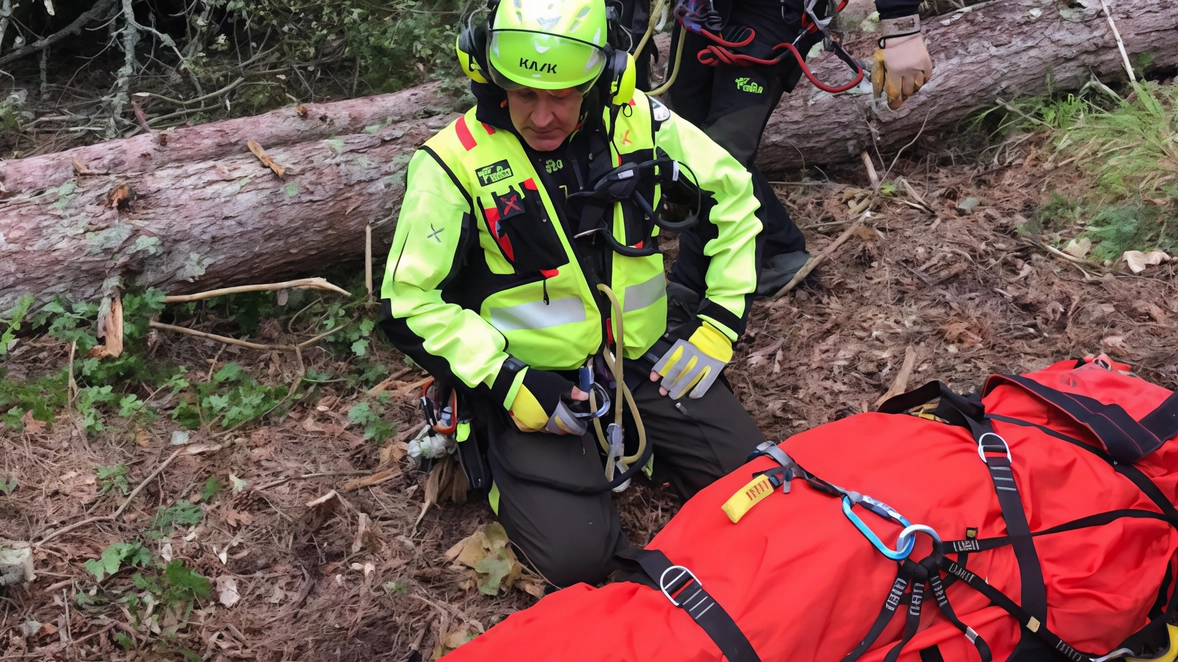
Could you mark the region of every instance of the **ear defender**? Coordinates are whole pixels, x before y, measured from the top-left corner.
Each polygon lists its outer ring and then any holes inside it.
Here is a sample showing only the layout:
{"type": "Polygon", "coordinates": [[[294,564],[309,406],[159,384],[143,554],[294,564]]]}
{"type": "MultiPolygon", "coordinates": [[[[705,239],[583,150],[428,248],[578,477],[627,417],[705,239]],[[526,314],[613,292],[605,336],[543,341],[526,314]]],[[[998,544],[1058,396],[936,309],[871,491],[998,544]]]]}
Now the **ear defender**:
{"type": "Polygon", "coordinates": [[[468,24],[458,34],[455,46],[457,59],[464,73],[475,82],[485,84],[489,82],[479,62],[479,42],[484,41],[476,36],[476,28],[468,24]]]}
{"type": "Polygon", "coordinates": [[[609,68],[605,73],[608,77],[609,83],[609,97],[611,105],[624,105],[629,103],[635,94],[636,82],[636,66],[633,56],[626,50],[614,50],[611,57],[609,68]]]}

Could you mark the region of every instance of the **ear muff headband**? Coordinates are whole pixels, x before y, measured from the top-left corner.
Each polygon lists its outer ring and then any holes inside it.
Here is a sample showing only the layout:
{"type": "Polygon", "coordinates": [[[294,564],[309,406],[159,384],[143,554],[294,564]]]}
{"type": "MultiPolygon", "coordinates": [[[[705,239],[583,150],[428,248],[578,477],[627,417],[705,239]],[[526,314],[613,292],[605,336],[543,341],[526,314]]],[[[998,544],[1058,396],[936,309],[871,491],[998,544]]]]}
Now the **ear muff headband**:
{"type": "MultiPolygon", "coordinates": [[[[455,45],[457,58],[464,73],[475,82],[485,84],[490,83],[492,78],[496,78],[486,58],[487,34],[492,27],[491,23],[499,0],[493,0],[487,4],[489,13],[486,23],[475,26],[473,13],[459,33],[455,45]]],[[[608,61],[598,80],[608,81],[607,96],[611,105],[626,105],[633,97],[636,87],[636,67],[633,56],[626,50],[609,48],[604,49],[608,61]]]]}

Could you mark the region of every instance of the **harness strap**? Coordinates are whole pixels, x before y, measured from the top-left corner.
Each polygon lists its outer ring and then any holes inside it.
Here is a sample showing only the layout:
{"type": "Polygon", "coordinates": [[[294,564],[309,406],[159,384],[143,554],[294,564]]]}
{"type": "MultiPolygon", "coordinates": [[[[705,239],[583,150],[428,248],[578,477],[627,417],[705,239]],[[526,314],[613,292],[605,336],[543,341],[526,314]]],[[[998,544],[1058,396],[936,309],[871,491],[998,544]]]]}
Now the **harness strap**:
{"type": "Polygon", "coordinates": [[[1163,441],[1175,437],[1178,433],[1178,391],[1170,396],[1156,409],[1141,420],[1141,425],[1163,441]]]}
{"type": "Polygon", "coordinates": [[[1017,620],[1024,629],[1035,634],[1052,648],[1075,662],[1085,662],[1095,656],[1080,653],[1049,630],[1043,620],[1035,616],[1012,600],[1003,593],[975,574],[967,570],[948,558],[943,558],[940,562],[941,569],[957,577],[982,594],[1017,620]]]}
{"type": "Polygon", "coordinates": [[[865,654],[879,637],[890,622],[897,611],[912,579],[911,564],[901,562],[897,575],[880,611],[868,632],[858,646],[843,658],[842,662],[853,662],[865,654]]]}
{"type": "MultiPolygon", "coordinates": [[[[1150,428],[1134,419],[1120,406],[1113,404],[1105,404],[1093,398],[1081,395],[1059,391],[1022,376],[1014,375],[995,375],[988,380],[984,389],[984,395],[1005,381],[1022,387],[1039,398],[1055,406],[1092,432],[1101,442],[1113,458],[1120,462],[1132,463],[1157,450],[1164,441],[1150,428]]],[[[1150,424],[1162,428],[1178,419],[1178,400],[1172,406],[1165,408],[1150,424]]]]}
{"type": "Polygon", "coordinates": [[[709,636],[729,662],[761,662],[760,658],[742,631],[732,618],[703,587],[701,583],[688,568],[673,564],[661,550],[628,548],[618,552],[617,556],[637,563],[645,574],[672,604],[686,612],[709,636]]]}
{"type": "Polygon", "coordinates": [[[1026,611],[1041,622],[1045,622],[1047,617],[1046,589],[1040,564],[1018,488],[1012,472],[1012,460],[1009,448],[1005,440],[995,432],[991,423],[985,419],[977,420],[966,416],[967,422],[978,444],[978,452],[990,473],[1000,505],[1020,572],[1021,598],[1026,611]]]}
{"type": "Polygon", "coordinates": [[[905,560],[902,565],[910,566],[913,579],[910,590],[907,616],[901,639],[885,655],[884,662],[897,662],[903,649],[917,633],[920,623],[924,592],[929,576],[928,570],[922,565],[905,560]]]}
{"type": "Polygon", "coordinates": [[[1178,529],[1178,510],[1152,480],[1133,464],[1120,462],[1115,459],[1104,450],[1054,430],[1045,426],[1015,418],[992,414],[986,414],[987,418],[1025,427],[1033,427],[1048,435],[1088,451],[1108,463],[1113,469],[1136,485],[1162,512],[1173,525],[1178,529]]]}

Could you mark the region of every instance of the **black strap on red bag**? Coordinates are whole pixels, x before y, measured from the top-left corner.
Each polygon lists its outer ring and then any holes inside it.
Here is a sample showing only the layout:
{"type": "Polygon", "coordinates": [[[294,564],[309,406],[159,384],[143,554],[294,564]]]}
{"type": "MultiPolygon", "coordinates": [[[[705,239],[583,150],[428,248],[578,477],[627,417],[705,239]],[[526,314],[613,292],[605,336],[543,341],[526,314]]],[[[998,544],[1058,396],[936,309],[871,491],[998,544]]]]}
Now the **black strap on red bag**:
{"type": "Polygon", "coordinates": [[[662,551],[655,549],[626,548],[616,554],[622,559],[634,562],[639,566],[647,581],[640,582],[660,590],[671,604],[687,613],[712,640],[729,662],[760,662],[760,658],[742,631],[732,618],[723,608],[705,589],[697,577],[686,567],[674,564],[662,551]]]}

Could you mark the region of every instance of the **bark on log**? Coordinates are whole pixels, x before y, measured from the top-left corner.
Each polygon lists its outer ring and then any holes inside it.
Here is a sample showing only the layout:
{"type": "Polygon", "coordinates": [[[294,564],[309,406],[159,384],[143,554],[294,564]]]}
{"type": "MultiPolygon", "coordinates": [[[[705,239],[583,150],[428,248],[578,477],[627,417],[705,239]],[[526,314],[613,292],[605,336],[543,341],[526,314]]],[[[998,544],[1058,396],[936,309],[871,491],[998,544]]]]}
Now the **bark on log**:
{"type": "Polygon", "coordinates": [[[95,175],[129,175],[149,172],[169,164],[211,161],[238,154],[250,138],[268,150],[279,147],[382,128],[391,124],[431,115],[445,114],[454,110],[455,99],[442,92],[438,83],[428,83],[394,93],[327,103],[311,103],[281,108],[256,116],[239,118],[189,127],[178,127],[14,161],[0,162],[0,198],[39,191],[58,186],[78,176],[95,175]]]}
{"type": "MultiPolygon", "coordinates": [[[[1126,77],[1118,49],[1099,0],[996,0],[925,21],[927,37],[935,72],[930,82],[895,112],[871,99],[870,81],[851,92],[837,97],[821,92],[804,81],[792,95],[787,95],[771,118],[760,147],[757,162],[766,173],[779,173],[803,167],[854,160],[865,148],[873,151],[873,136],[879,151],[887,156],[902,148],[924,131],[929,140],[953,127],[971,112],[1014,97],[1044,95],[1053,90],[1076,90],[1094,75],[1104,80],[1126,77]]],[[[1131,59],[1146,52],[1159,67],[1178,64],[1178,3],[1153,0],[1107,0],[1131,59]]],[[[870,40],[857,39],[848,48],[864,60],[875,50],[870,40]]],[[[825,63],[821,70],[837,80],[846,73],[825,63]]]]}
{"type": "MultiPolygon", "coordinates": [[[[385,251],[404,184],[404,168],[414,149],[453,117],[452,113],[427,119],[402,119],[439,99],[433,88],[422,87],[392,95],[309,107],[306,120],[291,108],[260,116],[170,131],[166,147],[152,134],[0,165],[8,197],[0,200],[0,316],[9,311],[22,294],[35,294],[41,304],[59,295],[75,300],[90,299],[120,284],[157,287],[175,293],[300,276],[363,254],[364,225],[374,223],[374,251],[385,251]],[[246,149],[248,139],[257,140],[288,173],[280,179],[246,149]],[[124,184],[136,195],[123,209],[109,205],[110,194],[124,184]],[[362,130],[389,118],[402,118],[372,134],[362,130]]],[[[890,152],[912,140],[927,121],[926,133],[950,128],[971,110],[1022,94],[1042,94],[1049,89],[1079,88],[1091,71],[1101,76],[1116,76],[1121,60],[1097,0],[1026,0],[998,0],[929,21],[929,38],[937,68],[933,80],[898,112],[872,110],[867,95],[832,97],[804,83],[783,104],[769,124],[759,158],[767,173],[855,158],[876,132],[881,151],[890,152]]],[[[1130,54],[1148,52],[1159,65],[1178,63],[1178,4],[1149,0],[1109,0],[1130,54]]],[[[870,54],[870,43],[854,48],[859,55],[870,54]]]]}

